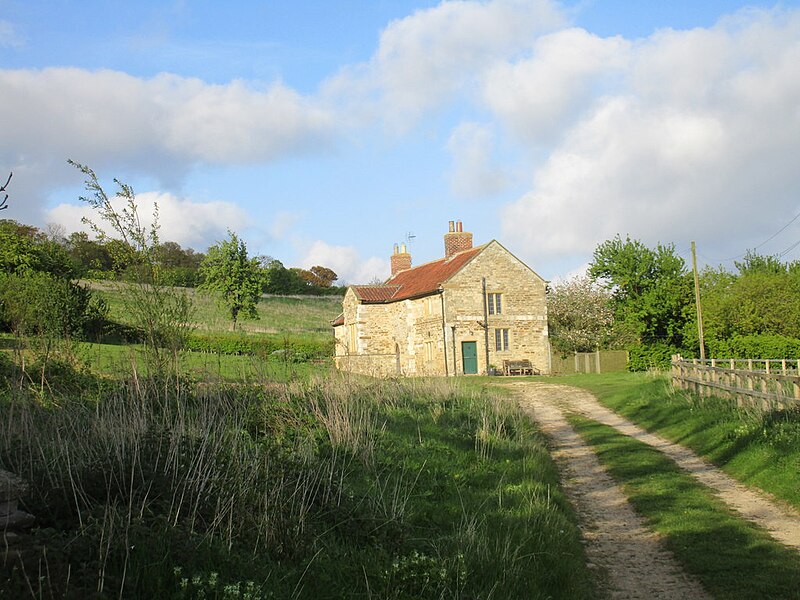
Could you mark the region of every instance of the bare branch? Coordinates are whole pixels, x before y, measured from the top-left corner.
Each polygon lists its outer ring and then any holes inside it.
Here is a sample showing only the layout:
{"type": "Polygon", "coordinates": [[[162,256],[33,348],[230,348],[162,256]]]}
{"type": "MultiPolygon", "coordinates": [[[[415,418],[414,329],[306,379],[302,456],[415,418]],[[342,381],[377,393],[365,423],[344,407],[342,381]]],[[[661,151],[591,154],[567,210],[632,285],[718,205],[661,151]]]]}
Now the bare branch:
{"type": "MultiPolygon", "coordinates": [[[[9,176],[8,176],[7,180],[3,186],[0,186],[0,193],[5,192],[13,176],[13,172],[10,172],[9,176]]],[[[9,195],[5,194],[3,198],[0,202],[0,210],[4,210],[8,208],[7,202],[9,195]]]]}

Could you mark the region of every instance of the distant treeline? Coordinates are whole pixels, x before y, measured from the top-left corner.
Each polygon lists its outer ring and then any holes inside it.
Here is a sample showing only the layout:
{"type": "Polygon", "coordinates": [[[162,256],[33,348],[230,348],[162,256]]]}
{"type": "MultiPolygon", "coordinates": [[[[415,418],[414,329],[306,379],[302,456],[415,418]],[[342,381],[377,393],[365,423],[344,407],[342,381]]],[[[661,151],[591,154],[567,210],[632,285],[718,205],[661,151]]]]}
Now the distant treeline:
{"type": "MultiPolygon", "coordinates": [[[[113,239],[106,241],[91,239],[86,232],[67,233],[57,227],[51,227],[46,231],[11,220],[0,220],[0,272],[12,273],[25,270],[45,271],[75,279],[114,280],[136,280],[138,265],[119,258],[133,254],[121,251],[123,242],[113,239]]],[[[288,295],[336,295],[344,293],[345,288],[333,284],[339,279],[335,271],[323,266],[316,266],[306,269],[285,267],[281,261],[268,256],[259,256],[258,261],[262,270],[262,291],[267,294],[288,295]]],[[[206,255],[191,248],[184,248],[175,242],[167,241],[158,245],[158,258],[163,282],[168,285],[195,288],[203,283],[201,265],[206,255]]]]}

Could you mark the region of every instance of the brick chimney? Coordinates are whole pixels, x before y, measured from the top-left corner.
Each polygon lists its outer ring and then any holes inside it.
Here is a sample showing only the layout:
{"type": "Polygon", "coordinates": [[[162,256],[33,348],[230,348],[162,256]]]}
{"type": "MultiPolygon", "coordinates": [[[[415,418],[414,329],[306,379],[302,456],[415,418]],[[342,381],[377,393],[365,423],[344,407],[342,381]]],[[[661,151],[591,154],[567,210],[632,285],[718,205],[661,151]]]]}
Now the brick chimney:
{"type": "Polygon", "coordinates": [[[448,259],[453,255],[459,252],[473,248],[473,234],[468,232],[462,232],[462,221],[449,221],[449,231],[444,235],[445,251],[445,258],[448,259]]]}
{"type": "Polygon", "coordinates": [[[393,276],[400,272],[411,268],[411,256],[407,251],[405,243],[399,247],[396,243],[394,246],[393,253],[390,260],[391,266],[391,276],[393,276]]]}

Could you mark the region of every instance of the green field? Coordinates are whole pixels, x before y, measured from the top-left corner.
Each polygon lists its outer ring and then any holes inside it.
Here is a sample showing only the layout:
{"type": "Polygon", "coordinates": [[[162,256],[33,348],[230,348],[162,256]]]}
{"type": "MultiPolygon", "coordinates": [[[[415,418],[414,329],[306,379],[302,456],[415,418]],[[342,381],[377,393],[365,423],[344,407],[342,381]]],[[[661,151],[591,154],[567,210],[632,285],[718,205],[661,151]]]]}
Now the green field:
{"type": "MultiPolygon", "coordinates": [[[[259,333],[301,335],[320,337],[332,337],[331,321],[341,312],[342,300],[340,296],[289,297],[264,295],[258,305],[259,319],[240,318],[237,327],[238,331],[249,334],[259,333]]],[[[231,320],[219,302],[219,295],[200,292],[190,288],[178,288],[187,294],[193,302],[194,308],[192,324],[195,330],[200,333],[222,333],[231,331],[231,320]]],[[[109,282],[85,282],[104,298],[109,306],[111,319],[124,324],[130,324],[126,311],[123,297],[126,284],[109,282]]]]}

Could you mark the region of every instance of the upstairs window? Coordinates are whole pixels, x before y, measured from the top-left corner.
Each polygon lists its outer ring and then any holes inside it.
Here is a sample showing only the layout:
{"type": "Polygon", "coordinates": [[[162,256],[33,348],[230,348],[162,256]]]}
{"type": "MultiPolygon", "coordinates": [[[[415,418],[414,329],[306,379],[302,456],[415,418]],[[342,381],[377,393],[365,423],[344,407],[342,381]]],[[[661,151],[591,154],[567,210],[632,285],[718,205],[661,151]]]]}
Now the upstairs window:
{"type": "Polygon", "coordinates": [[[487,293],[488,301],[488,315],[497,315],[502,314],[503,306],[503,301],[501,293],[487,293]]]}

